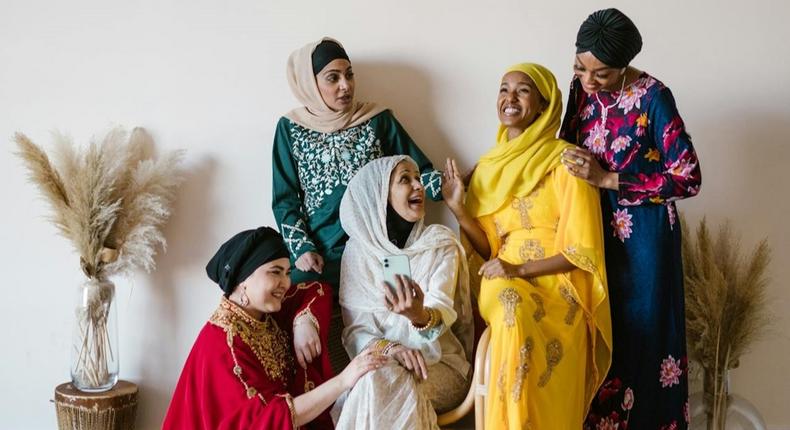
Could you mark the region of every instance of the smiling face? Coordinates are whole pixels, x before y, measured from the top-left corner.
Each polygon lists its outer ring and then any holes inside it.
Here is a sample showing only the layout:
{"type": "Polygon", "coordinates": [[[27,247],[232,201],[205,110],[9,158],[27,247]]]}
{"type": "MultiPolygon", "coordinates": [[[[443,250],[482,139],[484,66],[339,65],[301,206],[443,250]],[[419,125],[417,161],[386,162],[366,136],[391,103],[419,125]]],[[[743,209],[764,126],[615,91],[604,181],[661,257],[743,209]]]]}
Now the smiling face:
{"type": "Polygon", "coordinates": [[[518,71],[510,71],[503,76],[497,101],[498,116],[501,123],[508,128],[509,139],[516,137],[529,127],[545,108],[547,104],[539,92],[533,80],[525,73],[518,71]]]}
{"type": "Polygon", "coordinates": [[[606,91],[614,91],[619,90],[622,85],[626,68],[614,68],[601,62],[598,58],[588,51],[576,55],[574,62],[574,73],[579,79],[585,92],[589,94],[594,94],[601,90],[606,91]]]}
{"type": "Polygon", "coordinates": [[[354,76],[350,62],[345,59],[335,59],[329,63],[315,76],[317,85],[321,96],[323,100],[329,108],[336,112],[345,112],[351,108],[353,102],[355,85],[354,76]]]}
{"type": "Polygon", "coordinates": [[[260,266],[239,285],[246,287],[244,291],[249,299],[248,309],[263,313],[270,313],[280,311],[283,299],[290,286],[290,263],[288,258],[280,258],[269,262],[260,266]]]}
{"type": "Polygon", "coordinates": [[[408,160],[404,160],[397,164],[391,175],[390,180],[388,202],[397,213],[405,220],[409,222],[415,222],[423,218],[425,214],[425,209],[424,205],[425,197],[425,190],[420,179],[420,172],[416,165],[408,160]]]}

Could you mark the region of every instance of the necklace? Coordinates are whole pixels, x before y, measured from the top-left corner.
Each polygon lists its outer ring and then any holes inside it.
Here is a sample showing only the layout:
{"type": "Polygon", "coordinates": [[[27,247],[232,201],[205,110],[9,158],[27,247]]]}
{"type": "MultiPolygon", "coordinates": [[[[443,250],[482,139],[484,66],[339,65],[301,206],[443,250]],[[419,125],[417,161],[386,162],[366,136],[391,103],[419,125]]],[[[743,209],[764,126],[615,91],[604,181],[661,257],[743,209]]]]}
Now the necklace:
{"type": "Polygon", "coordinates": [[[608,115],[608,110],[613,107],[619,104],[623,94],[624,86],[626,79],[626,75],[624,72],[619,94],[616,100],[611,105],[605,106],[599,97],[598,93],[596,92],[595,96],[598,102],[601,107],[602,114],[601,115],[601,128],[605,127],[608,115]]]}

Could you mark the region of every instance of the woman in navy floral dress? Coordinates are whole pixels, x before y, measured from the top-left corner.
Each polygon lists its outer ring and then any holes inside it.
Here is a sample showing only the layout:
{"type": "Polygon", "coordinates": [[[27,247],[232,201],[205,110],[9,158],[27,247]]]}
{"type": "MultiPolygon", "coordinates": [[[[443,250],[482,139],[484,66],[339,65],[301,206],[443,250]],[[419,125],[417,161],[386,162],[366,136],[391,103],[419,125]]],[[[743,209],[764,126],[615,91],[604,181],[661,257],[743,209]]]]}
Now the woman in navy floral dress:
{"type": "Polygon", "coordinates": [[[563,162],[571,173],[600,188],[605,234],[605,246],[614,342],[612,366],[590,409],[584,428],[599,430],[631,428],[641,430],[686,429],[688,425],[688,396],[683,279],[681,252],[681,232],[675,201],[697,195],[701,182],[699,162],[670,90],[655,78],[628,65],[641,49],[641,36],[631,20],[615,8],[594,12],[582,25],[577,36],[577,52],[566,114],[560,137],[579,146],[564,153],[563,162]]]}

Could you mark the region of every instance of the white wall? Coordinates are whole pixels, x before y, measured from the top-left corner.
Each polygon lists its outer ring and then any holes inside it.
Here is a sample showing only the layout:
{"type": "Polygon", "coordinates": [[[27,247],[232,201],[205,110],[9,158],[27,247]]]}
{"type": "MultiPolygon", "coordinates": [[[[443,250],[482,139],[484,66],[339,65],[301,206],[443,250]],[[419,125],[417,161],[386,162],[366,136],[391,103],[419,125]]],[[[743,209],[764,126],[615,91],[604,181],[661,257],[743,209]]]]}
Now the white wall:
{"type": "MultiPolygon", "coordinates": [[[[453,154],[467,167],[491,145],[496,124],[494,105],[500,73],[508,64],[525,60],[541,62],[555,71],[564,91],[570,79],[576,29],[589,12],[615,4],[632,17],[642,32],[646,44],[634,64],[651,72],[672,87],[701,158],[704,182],[701,195],[680,205],[693,222],[705,214],[714,223],[730,217],[748,245],[767,235],[774,249],[770,307],[776,317],[770,333],[743,358],[741,367],[733,373],[732,389],[753,401],[773,428],[790,428],[790,377],[786,366],[790,353],[790,320],[785,313],[790,297],[784,281],[790,277],[790,251],[786,167],[790,159],[790,72],[787,23],[790,9],[782,0],[722,1],[603,2],[599,1],[532,2],[527,0],[472,3],[473,7],[449,0],[384,2],[354,1],[79,1],[1,0],[0,5],[0,135],[7,143],[15,130],[27,133],[38,143],[49,144],[49,130],[65,130],[82,142],[114,124],[146,126],[155,134],[161,149],[188,148],[188,174],[166,233],[170,246],[154,274],[118,280],[122,378],[136,382],[141,389],[138,429],[153,429],[161,422],[183,362],[196,335],[219,299],[219,290],[204,276],[204,265],[220,242],[242,228],[274,223],[270,208],[270,152],[275,123],[281,114],[295,105],[284,76],[286,58],[292,50],[325,34],[344,41],[357,71],[359,97],[390,105],[418,143],[436,163],[453,154]]],[[[0,429],[54,428],[53,388],[68,379],[68,353],[73,295],[80,278],[77,257],[46,221],[48,211],[6,143],[0,155],[0,232],[4,298],[0,303],[2,362],[0,366],[0,429]]],[[[434,219],[448,219],[441,205],[433,205],[434,219]]]]}

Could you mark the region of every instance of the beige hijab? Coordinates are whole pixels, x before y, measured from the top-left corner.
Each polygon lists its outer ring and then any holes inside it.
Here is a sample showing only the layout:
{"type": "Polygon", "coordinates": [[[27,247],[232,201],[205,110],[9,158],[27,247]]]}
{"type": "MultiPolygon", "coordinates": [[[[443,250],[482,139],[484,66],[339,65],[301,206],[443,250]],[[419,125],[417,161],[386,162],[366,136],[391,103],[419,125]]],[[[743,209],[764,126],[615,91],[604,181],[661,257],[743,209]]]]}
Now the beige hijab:
{"type": "Polygon", "coordinates": [[[303,106],[287,113],[285,117],[304,127],[324,133],[329,133],[356,126],[383,112],[387,108],[371,103],[355,102],[347,112],[336,112],[329,108],[321,97],[312,68],[312,54],[316,47],[325,40],[341,43],[327,36],[317,41],[312,42],[293,52],[288,59],[287,70],[288,83],[294,95],[303,106]]]}

